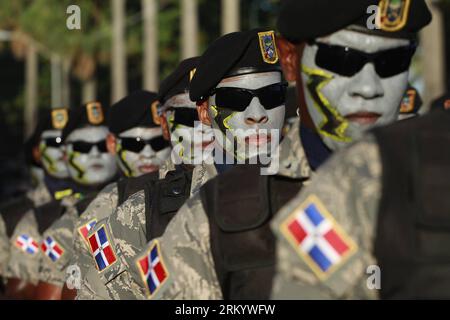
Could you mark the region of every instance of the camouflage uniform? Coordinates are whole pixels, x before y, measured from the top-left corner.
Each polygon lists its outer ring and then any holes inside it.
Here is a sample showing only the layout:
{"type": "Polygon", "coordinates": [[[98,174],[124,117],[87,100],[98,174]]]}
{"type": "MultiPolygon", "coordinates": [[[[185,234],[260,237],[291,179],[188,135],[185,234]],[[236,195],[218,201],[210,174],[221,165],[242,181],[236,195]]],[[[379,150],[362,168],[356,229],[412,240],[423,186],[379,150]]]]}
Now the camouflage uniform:
{"type": "MultiPolygon", "coordinates": [[[[90,251],[88,256],[90,266],[83,274],[82,288],[78,292],[77,299],[144,299],[144,296],[139,293],[139,289],[127,271],[130,261],[147,243],[145,225],[146,225],[145,208],[145,194],[143,190],[133,195],[119,207],[112,215],[96,224],[95,228],[91,230],[90,235],[99,229],[105,227],[109,242],[112,246],[116,261],[111,265],[99,272],[96,267],[90,251]]],[[[202,184],[217,174],[214,165],[199,165],[194,170],[191,187],[191,194],[197,192],[202,184]]]]}
{"type": "MultiPolygon", "coordinates": [[[[90,228],[92,223],[95,223],[107,217],[116,209],[118,201],[118,192],[117,185],[115,182],[108,185],[103,189],[99,193],[80,216],[74,207],[69,207],[67,212],[61,218],[56,221],[44,232],[43,239],[50,237],[64,251],[60,258],[55,261],[43,255],[40,262],[40,267],[39,280],[45,282],[62,287],[64,284],[70,271],[77,272],[74,276],[78,276],[78,272],[66,268],[70,266],[78,267],[81,274],[85,273],[86,267],[86,260],[90,262],[90,256],[83,233],[83,228],[90,228]],[[89,259],[80,259],[84,254],[88,255],[89,259]]],[[[165,168],[170,165],[166,164],[160,172],[165,172],[165,168]]]]}
{"type": "MultiPolygon", "coordinates": [[[[6,230],[6,226],[0,214],[0,275],[8,276],[7,269],[8,263],[10,256],[10,248],[9,244],[10,242],[6,230]]],[[[36,207],[48,202],[52,200],[52,196],[50,194],[43,181],[36,186],[37,187],[27,192],[26,196],[31,200],[36,207]]]]}
{"type": "Polygon", "coordinates": [[[321,168],[309,185],[303,190],[277,214],[271,225],[277,239],[276,249],[277,255],[276,274],[272,291],[272,299],[302,299],[377,298],[377,290],[369,290],[366,285],[367,277],[365,273],[368,266],[376,264],[372,253],[381,189],[381,177],[382,169],[378,147],[373,136],[369,136],[353,145],[347,150],[337,152],[335,156],[321,168]],[[331,260],[331,265],[320,264],[318,258],[313,256],[306,242],[303,242],[302,232],[296,231],[297,222],[300,221],[302,226],[308,226],[304,217],[311,206],[315,207],[324,220],[336,233],[341,240],[341,254],[331,260]]]}
{"type": "MultiPolygon", "coordinates": [[[[29,210],[17,225],[10,240],[10,258],[6,270],[6,277],[11,278],[18,278],[31,283],[37,284],[39,280],[39,275],[41,252],[39,246],[42,240],[42,236],[38,229],[38,224],[35,215],[34,210],[29,210]],[[25,251],[17,245],[17,239],[24,235],[29,236],[36,245],[37,243],[37,249],[33,253],[25,251]]],[[[61,200],[61,203],[64,207],[69,208],[74,205],[77,200],[78,200],[76,196],[70,196],[61,200]]]]}
{"type": "MultiPolygon", "coordinates": [[[[169,224],[163,236],[154,240],[147,245],[145,250],[135,259],[131,270],[134,277],[139,284],[141,292],[151,299],[222,299],[222,294],[215,270],[210,244],[210,229],[208,219],[203,207],[200,195],[196,194],[186,202],[169,224]],[[143,276],[137,266],[138,261],[149,254],[149,252],[155,245],[159,246],[159,256],[166,271],[167,277],[156,292],[151,295],[145,292],[146,287],[143,276]]],[[[299,138],[299,126],[298,121],[289,132],[280,145],[280,150],[279,154],[280,166],[277,171],[279,175],[295,178],[309,178],[312,173],[299,138]]]]}
{"type": "Polygon", "coordinates": [[[66,212],[45,231],[42,236],[43,243],[53,247],[53,255],[49,255],[44,253],[40,255],[39,270],[39,280],[53,285],[62,287],[66,280],[66,268],[69,264],[73,255],[73,232],[74,226],[78,218],[78,214],[73,202],[73,204],[67,206],[66,212]]]}
{"type": "Polygon", "coordinates": [[[8,247],[9,240],[7,236],[6,229],[3,219],[2,220],[0,216],[0,275],[4,275],[7,264],[9,257],[9,245],[8,247]]]}

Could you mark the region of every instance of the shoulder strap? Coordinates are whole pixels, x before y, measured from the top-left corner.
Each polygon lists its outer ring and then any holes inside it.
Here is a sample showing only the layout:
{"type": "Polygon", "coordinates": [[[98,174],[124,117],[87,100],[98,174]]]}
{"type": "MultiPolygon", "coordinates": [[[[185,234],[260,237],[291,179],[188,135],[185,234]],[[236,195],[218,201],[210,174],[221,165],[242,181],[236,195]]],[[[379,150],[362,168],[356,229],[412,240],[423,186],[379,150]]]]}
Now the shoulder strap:
{"type": "Polygon", "coordinates": [[[450,255],[447,249],[450,244],[450,198],[446,195],[450,194],[450,183],[448,179],[450,172],[450,113],[436,112],[425,116],[383,128],[374,131],[380,150],[381,159],[383,164],[382,197],[380,202],[374,251],[379,265],[383,272],[383,286],[380,294],[381,298],[430,298],[449,297],[447,289],[439,290],[450,285],[450,278],[440,271],[449,267],[450,255]],[[439,285],[429,286],[429,276],[439,279],[439,285]]]}
{"type": "Polygon", "coordinates": [[[37,222],[38,226],[38,230],[41,234],[50,227],[52,223],[62,216],[65,211],[65,207],[61,203],[60,201],[54,200],[35,209],[35,215],[37,222]]]}
{"type": "Polygon", "coordinates": [[[78,201],[77,202],[75,205],[78,215],[79,216],[85,211],[91,202],[95,199],[98,194],[98,192],[92,192],[90,193],[82,199],[78,201]]]}
{"type": "Polygon", "coordinates": [[[152,172],[138,177],[126,178],[121,179],[117,182],[118,190],[118,206],[125,202],[130,196],[139,191],[143,189],[146,183],[150,181],[154,181],[159,179],[159,172],[152,172]]]}
{"type": "Polygon", "coordinates": [[[13,233],[15,228],[26,212],[34,208],[33,202],[25,195],[7,202],[0,207],[0,213],[4,221],[6,229],[7,236],[11,237],[13,233]]]}
{"type": "Polygon", "coordinates": [[[202,202],[209,220],[212,253],[217,276],[225,299],[267,299],[270,295],[275,259],[274,237],[270,229],[270,221],[277,211],[299,191],[303,181],[299,179],[292,179],[279,176],[261,176],[258,166],[240,166],[206,183],[200,191],[202,202]]]}
{"type": "Polygon", "coordinates": [[[146,194],[146,229],[147,240],[149,241],[162,235],[168,224],[176,213],[190,196],[190,192],[192,177],[192,170],[178,170],[168,172],[165,178],[156,182],[151,190],[149,188],[146,194]]]}

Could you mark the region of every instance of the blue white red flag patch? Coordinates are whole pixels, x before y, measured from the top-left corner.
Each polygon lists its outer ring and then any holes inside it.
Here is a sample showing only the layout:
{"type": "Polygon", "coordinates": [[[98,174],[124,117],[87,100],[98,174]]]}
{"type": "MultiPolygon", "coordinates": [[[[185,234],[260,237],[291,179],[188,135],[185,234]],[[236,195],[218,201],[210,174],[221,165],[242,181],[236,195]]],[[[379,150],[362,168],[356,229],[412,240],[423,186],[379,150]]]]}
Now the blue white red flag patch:
{"type": "Polygon", "coordinates": [[[98,230],[88,237],[88,241],[90,246],[91,253],[95,261],[98,270],[103,271],[116,262],[117,260],[116,256],[110,242],[104,225],[102,225],[98,230]]]}
{"type": "Polygon", "coordinates": [[[22,234],[16,238],[16,242],[15,243],[18,248],[27,253],[33,255],[37,253],[39,249],[39,246],[37,242],[30,236],[26,234],[22,234]]]}
{"type": "Polygon", "coordinates": [[[281,231],[300,256],[320,279],[324,280],[340,266],[347,259],[356,252],[357,246],[352,239],[348,237],[317,197],[311,196],[283,222],[281,226],[281,231]]]}
{"type": "Polygon", "coordinates": [[[140,272],[142,279],[145,284],[148,294],[149,298],[155,294],[156,292],[163,284],[168,278],[169,274],[164,264],[160,250],[159,244],[156,240],[149,250],[147,250],[144,256],[138,259],[136,263],[140,272]]]}
{"type": "Polygon", "coordinates": [[[78,228],[78,231],[81,236],[85,241],[89,248],[88,235],[90,230],[96,225],[97,221],[98,220],[94,219],[89,222],[78,228]]]}
{"type": "Polygon", "coordinates": [[[55,262],[59,260],[63,254],[64,250],[52,237],[48,236],[41,244],[41,248],[43,252],[51,261],[55,262]]]}

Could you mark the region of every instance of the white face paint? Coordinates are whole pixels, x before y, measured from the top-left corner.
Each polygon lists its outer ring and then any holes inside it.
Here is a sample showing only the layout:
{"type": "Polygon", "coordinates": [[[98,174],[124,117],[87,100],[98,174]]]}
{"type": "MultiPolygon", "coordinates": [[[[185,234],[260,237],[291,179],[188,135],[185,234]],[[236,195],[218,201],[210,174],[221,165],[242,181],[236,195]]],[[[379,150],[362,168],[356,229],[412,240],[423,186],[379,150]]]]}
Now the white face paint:
{"type": "Polygon", "coordinates": [[[104,141],[108,134],[108,129],[104,126],[88,126],[86,127],[74,130],[66,139],[67,163],[71,178],[77,182],[84,185],[95,185],[108,182],[116,173],[117,169],[114,157],[106,151],[102,153],[97,146],[93,146],[88,153],[82,153],[74,151],[72,143],[78,141],[93,143],[104,141]]]}
{"type": "Polygon", "coordinates": [[[47,130],[42,133],[40,142],[39,146],[41,153],[41,161],[44,168],[47,174],[53,177],[58,178],[67,178],[69,174],[66,164],[64,160],[64,146],[61,142],[61,130],[47,130]],[[48,139],[53,140],[62,144],[58,147],[47,145],[46,140],[48,139]]]}
{"type": "MultiPolygon", "coordinates": [[[[234,154],[238,160],[247,159],[254,157],[259,154],[266,153],[275,147],[279,143],[278,139],[272,139],[271,130],[278,131],[277,137],[281,137],[281,130],[284,122],[285,110],[284,104],[270,110],[265,109],[257,97],[253,98],[249,106],[242,112],[236,112],[226,108],[217,108],[215,105],[215,94],[209,98],[209,114],[212,121],[216,143],[229,154],[234,154]],[[233,140],[237,141],[236,150],[233,146],[233,140]]],[[[281,82],[281,74],[278,72],[265,72],[267,73],[250,74],[228,78],[221,81],[216,88],[225,87],[232,87],[250,89],[258,89],[273,84],[281,82]]]]}
{"type": "Polygon", "coordinates": [[[196,116],[197,120],[192,126],[180,123],[175,123],[175,116],[176,110],[181,108],[186,109],[190,109],[195,114],[197,114],[196,104],[189,99],[189,93],[183,93],[174,96],[165,102],[164,106],[167,110],[165,114],[168,123],[170,134],[171,143],[173,148],[173,163],[197,164],[201,163],[204,156],[202,152],[195,152],[194,148],[200,150],[204,150],[212,141],[212,132],[211,127],[204,125],[203,126],[196,116]]]}
{"type": "MultiPolygon", "coordinates": [[[[315,60],[318,49],[317,45],[313,44],[305,47],[302,59],[302,77],[307,107],[314,123],[326,145],[333,150],[345,145],[361,136],[363,132],[373,127],[390,123],[396,120],[399,112],[399,106],[408,84],[408,71],[402,73],[389,78],[381,78],[376,72],[373,63],[366,64],[358,73],[351,77],[342,76],[320,68],[316,65],[315,60]],[[335,127],[338,134],[332,134],[324,128],[324,124],[333,122],[337,123],[335,127]],[[316,88],[308,89],[308,84],[316,75],[323,79],[317,83],[316,88]],[[332,120],[322,112],[321,108],[327,108],[333,116],[332,120]],[[321,102],[313,98],[312,94],[321,96],[321,102]]],[[[373,53],[399,47],[407,46],[410,41],[403,39],[396,39],[367,34],[346,30],[341,30],[327,37],[316,39],[317,42],[343,46],[369,53],[373,53]]]]}
{"type": "Polygon", "coordinates": [[[123,138],[129,138],[147,141],[158,137],[162,139],[162,128],[151,128],[137,127],[125,131],[120,134],[117,140],[117,160],[122,171],[128,176],[136,177],[146,173],[157,171],[164,163],[170,154],[170,148],[169,144],[164,148],[160,150],[154,150],[148,143],[139,153],[124,149],[125,145],[122,145],[123,138]]]}

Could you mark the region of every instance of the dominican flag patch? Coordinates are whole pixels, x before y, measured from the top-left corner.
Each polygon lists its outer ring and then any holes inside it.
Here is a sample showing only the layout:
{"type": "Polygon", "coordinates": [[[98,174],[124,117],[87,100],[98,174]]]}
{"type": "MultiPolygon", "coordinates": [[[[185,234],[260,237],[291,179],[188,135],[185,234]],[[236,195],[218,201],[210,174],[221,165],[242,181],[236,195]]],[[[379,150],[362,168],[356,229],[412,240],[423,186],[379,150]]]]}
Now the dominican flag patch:
{"type": "Polygon", "coordinates": [[[282,225],[282,232],[297,252],[320,279],[324,280],[341,264],[357,250],[356,244],[346,234],[336,222],[317,197],[311,196],[292,214],[288,217],[282,225]]]}
{"type": "Polygon", "coordinates": [[[168,277],[168,273],[164,265],[160,251],[159,245],[158,241],[155,241],[151,248],[147,251],[145,256],[141,257],[137,262],[137,265],[148,292],[149,296],[152,296],[162,285],[166,281],[168,277]]]}
{"type": "Polygon", "coordinates": [[[49,258],[54,262],[56,262],[61,257],[64,252],[64,250],[52,237],[48,236],[41,244],[41,248],[45,255],[49,258]]]}
{"type": "Polygon", "coordinates": [[[16,238],[16,243],[15,241],[16,246],[20,248],[23,251],[29,254],[33,255],[37,253],[39,249],[39,246],[37,242],[30,236],[26,234],[22,234],[16,238]]]}
{"type": "Polygon", "coordinates": [[[78,231],[79,233],[89,246],[88,238],[88,234],[91,229],[96,225],[97,221],[95,218],[94,220],[93,220],[78,228],[78,231]]]}
{"type": "Polygon", "coordinates": [[[105,227],[103,224],[98,230],[88,237],[88,241],[90,246],[91,253],[95,261],[98,270],[102,271],[116,262],[117,260],[116,256],[112,248],[105,229],[105,227]]]}

